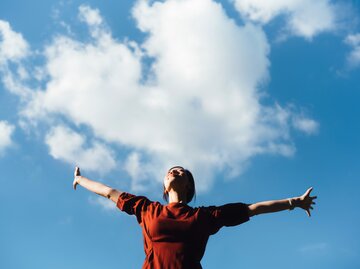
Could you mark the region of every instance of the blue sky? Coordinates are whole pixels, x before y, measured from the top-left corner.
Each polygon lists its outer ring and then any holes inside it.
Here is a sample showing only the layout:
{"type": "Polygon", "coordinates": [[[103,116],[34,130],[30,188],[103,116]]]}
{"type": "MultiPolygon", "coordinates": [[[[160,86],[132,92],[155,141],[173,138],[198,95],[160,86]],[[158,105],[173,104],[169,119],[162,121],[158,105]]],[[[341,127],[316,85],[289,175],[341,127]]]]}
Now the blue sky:
{"type": "Polygon", "coordinates": [[[162,180],[167,167],[176,164],[184,165],[194,173],[198,194],[193,206],[216,205],[239,201],[248,203],[301,195],[311,185],[319,199],[310,219],[300,209],[255,217],[239,227],[225,228],[210,239],[202,263],[204,268],[346,268],[360,268],[360,214],[358,209],[360,133],[359,122],[360,44],[359,1],[296,0],[287,2],[238,0],[230,1],[195,0],[141,1],[35,1],[5,0],[0,2],[0,164],[2,172],[0,194],[0,267],[8,269],[45,268],[141,268],[144,259],[141,232],[134,218],[118,211],[105,200],[80,188],[75,193],[72,189],[72,175],[75,164],[80,166],[84,175],[124,191],[145,195],[154,200],[161,200],[162,180]]]}

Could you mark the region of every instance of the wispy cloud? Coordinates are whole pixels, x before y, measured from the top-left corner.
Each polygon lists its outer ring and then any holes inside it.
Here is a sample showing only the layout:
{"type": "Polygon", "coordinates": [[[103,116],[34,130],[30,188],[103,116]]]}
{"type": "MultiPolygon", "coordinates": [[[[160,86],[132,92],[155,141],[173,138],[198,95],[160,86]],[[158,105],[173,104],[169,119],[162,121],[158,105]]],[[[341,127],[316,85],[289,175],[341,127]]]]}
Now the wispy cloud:
{"type": "Polygon", "coordinates": [[[58,224],[63,225],[71,225],[73,222],[73,218],[71,216],[67,216],[65,217],[64,217],[58,221],[58,224]]]}
{"type": "Polygon", "coordinates": [[[299,251],[302,253],[306,254],[313,253],[317,254],[326,252],[329,250],[330,246],[328,243],[324,242],[318,242],[320,243],[315,243],[303,246],[299,248],[299,251]]]}
{"type": "Polygon", "coordinates": [[[307,0],[288,0],[290,1],[269,0],[265,1],[261,0],[233,0],[238,11],[243,17],[249,20],[263,24],[267,23],[279,16],[283,16],[285,23],[284,29],[288,34],[303,37],[310,40],[319,33],[333,31],[337,29],[337,13],[338,7],[329,0],[319,0],[315,1],[307,0]]]}
{"type": "Polygon", "coordinates": [[[110,200],[107,199],[103,197],[89,197],[89,203],[94,205],[99,206],[106,211],[116,211],[117,209],[116,204],[110,200]]]}
{"type": "Polygon", "coordinates": [[[15,127],[7,122],[8,121],[0,121],[0,154],[2,154],[6,148],[7,148],[13,143],[11,137],[15,129],[15,127]]]}
{"type": "Polygon", "coordinates": [[[293,117],[293,122],[294,128],[298,129],[298,130],[302,131],[307,134],[310,135],[318,133],[319,129],[319,123],[312,119],[304,117],[299,115],[300,116],[297,116],[293,117]]]}
{"type": "Polygon", "coordinates": [[[345,43],[349,45],[351,47],[351,51],[348,55],[347,57],[347,61],[350,67],[355,67],[359,66],[360,62],[360,33],[355,33],[357,34],[352,34],[348,35],[345,39],[345,43]]]}

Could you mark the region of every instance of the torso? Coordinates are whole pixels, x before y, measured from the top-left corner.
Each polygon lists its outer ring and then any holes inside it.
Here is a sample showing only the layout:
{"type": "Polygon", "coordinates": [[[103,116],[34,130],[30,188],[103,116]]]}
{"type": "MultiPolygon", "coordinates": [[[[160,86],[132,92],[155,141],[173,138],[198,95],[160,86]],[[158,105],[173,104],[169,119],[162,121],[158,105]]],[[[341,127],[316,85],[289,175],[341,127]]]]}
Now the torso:
{"type": "Polygon", "coordinates": [[[209,235],[201,224],[202,220],[200,209],[190,207],[184,204],[178,203],[174,203],[164,206],[158,203],[154,203],[143,217],[143,232],[145,243],[145,250],[147,258],[143,268],[169,268],[173,269],[177,268],[196,269],[201,268],[200,261],[204,253],[206,245],[209,235]],[[162,267],[152,267],[155,265],[162,263],[162,267]]]}

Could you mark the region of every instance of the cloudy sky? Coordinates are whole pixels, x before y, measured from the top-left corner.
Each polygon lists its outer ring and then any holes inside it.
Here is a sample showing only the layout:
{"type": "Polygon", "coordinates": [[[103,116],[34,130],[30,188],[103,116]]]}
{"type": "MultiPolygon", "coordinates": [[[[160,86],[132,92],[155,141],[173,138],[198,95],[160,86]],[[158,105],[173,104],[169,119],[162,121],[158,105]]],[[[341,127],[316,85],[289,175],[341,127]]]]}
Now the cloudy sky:
{"type": "Polygon", "coordinates": [[[300,195],[311,185],[319,198],[311,219],[299,210],[255,217],[250,222],[236,228],[225,228],[210,239],[202,265],[206,268],[342,268],[356,269],[360,267],[360,212],[358,208],[360,143],[359,108],[360,92],[360,5],[359,1],[301,0],[247,0],[85,1],[75,0],[49,1],[1,0],[0,6],[0,165],[2,172],[0,194],[0,266],[7,269],[46,268],[141,268],[144,259],[141,232],[134,219],[118,211],[107,201],[80,188],[77,192],[72,191],[72,174],[75,165],[79,165],[84,175],[124,191],[145,195],[154,200],[161,200],[162,180],[167,168],[179,164],[191,169],[196,179],[197,198],[191,206],[216,205],[239,201],[248,203],[300,195]]]}

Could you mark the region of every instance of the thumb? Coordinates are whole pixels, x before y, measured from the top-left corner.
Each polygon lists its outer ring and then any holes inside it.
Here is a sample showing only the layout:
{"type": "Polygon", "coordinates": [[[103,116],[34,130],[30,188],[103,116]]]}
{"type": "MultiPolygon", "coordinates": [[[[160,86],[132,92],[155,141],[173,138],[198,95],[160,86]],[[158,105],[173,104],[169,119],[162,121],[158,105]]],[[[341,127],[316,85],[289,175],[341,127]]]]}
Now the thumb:
{"type": "Polygon", "coordinates": [[[311,192],[313,189],[313,187],[311,187],[308,189],[307,190],[304,195],[305,196],[309,196],[311,192]]]}
{"type": "Polygon", "coordinates": [[[75,168],[74,175],[75,176],[80,176],[81,175],[80,170],[80,168],[76,166],[75,168]]]}

